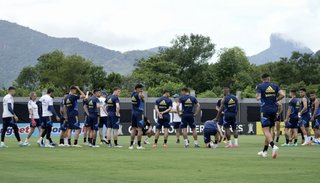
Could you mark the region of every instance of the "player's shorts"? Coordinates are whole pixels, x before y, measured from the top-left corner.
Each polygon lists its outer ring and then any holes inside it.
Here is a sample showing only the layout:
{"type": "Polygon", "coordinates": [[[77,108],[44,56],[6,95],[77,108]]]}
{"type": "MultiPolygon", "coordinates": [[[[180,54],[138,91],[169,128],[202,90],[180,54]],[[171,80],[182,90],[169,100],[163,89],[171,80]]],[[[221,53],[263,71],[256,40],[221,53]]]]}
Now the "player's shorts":
{"type": "Polygon", "coordinates": [[[261,122],[262,128],[266,128],[267,127],[271,128],[275,126],[276,112],[264,113],[262,111],[261,116],[261,122]]]}
{"type": "Polygon", "coordinates": [[[52,127],[52,124],[51,117],[47,117],[49,116],[45,117],[42,117],[41,124],[41,128],[43,128],[43,129],[52,127]]]}
{"type": "Polygon", "coordinates": [[[310,122],[311,118],[309,114],[305,114],[307,115],[303,115],[301,118],[300,123],[300,127],[302,127],[302,124],[305,128],[309,128],[310,126],[310,122]]]}
{"type": "Polygon", "coordinates": [[[41,122],[40,119],[34,119],[35,123],[36,122],[34,126],[32,123],[30,118],[30,127],[40,127],[41,126],[41,122]]]}
{"type": "Polygon", "coordinates": [[[133,112],[131,118],[131,127],[136,128],[143,128],[144,126],[144,115],[142,111],[135,111],[137,112],[133,112]]]}
{"type": "Polygon", "coordinates": [[[156,129],[162,129],[162,125],[164,128],[168,128],[172,127],[170,125],[170,115],[168,114],[164,114],[162,119],[159,119],[158,117],[156,125],[156,129]]]}
{"type": "Polygon", "coordinates": [[[68,115],[67,126],[68,129],[76,129],[74,130],[80,129],[80,123],[78,119],[78,115],[68,115]]]}
{"type": "Polygon", "coordinates": [[[108,117],[106,116],[102,116],[104,117],[100,117],[100,120],[98,126],[99,128],[103,128],[103,126],[106,126],[107,128],[108,117]]]}
{"type": "Polygon", "coordinates": [[[60,120],[60,130],[63,131],[67,130],[67,120],[66,122],[64,117],[61,117],[60,120]]]}
{"type": "Polygon", "coordinates": [[[8,127],[16,128],[14,127],[18,128],[18,127],[13,117],[5,117],[7,118],[2,118],[3,120],[3,129],[5,125],[8,127]]]}
{"type": "Polygon", "coordinates": [[[181,124],[181,122],[172,122],[171,125],[172,125],[174,129],[179,129],[181,124]]]}
{"type": "Polygon", "coordinates": [[[317,116],[313,122],[312,123],[312,128],[315,129],[319,129],[320,123],[320,116],[317,116]]]}
{"type": "Polygon", "coordinates": [[[218,120],[218,124],[219,126],[223,126],[224,120],[224,115],[220,115],[218,120]]]}
{"type": "Polygon", "coordinates": [[[144,128],[142,129],[143,135],[147,135],[147,133],[149,129],[144,128]]]}
{"type": "Polygon", "coordinates": [[[90,127],[89,120],[89,118],[86,114],[84,117],[84,127],[90,127]]]}
{"type": "Polygon", "coordinates": [[[224,115],[223,122],[224,120],[223,125],[224,128],[230,128],[231,126],[232,130],[236,130],[237,125],[236,120],[236,114],[230,113],[225,113],[224,115]]]}
{"type": "Polygon", "coordinates": [[[217,129],[211,128],[205,128],[203,132],[204,142],[205,143],[209,143],[211,140],[211,135],[216,135],[217,131],[217,129]]]}
{"type": "Polygon", "coordinates": [[[194,115],[192,114],[183,114],[181,118],[182,122],[180,128],[187,128],[188,124],[190,128],[193,129],[196,127],[194,119],[194,115]]]}
{"type": "Polygon", "coordinates": [[[91,129],[92,130],[98,131],[97,130],[99,129],[98,124],[99,118],[96,116],[89,116],[88,120],[90,120],[88,122],[91,129]]]}
{"type": "Polygon", "coordinates": [[[109,128],[115,129],[119,129],[120,119],[118,116],[110,115],[109,115],[107,119],[108,119],[107,122],[107,123],[106,127],[109,128]]]}
{"type": "Polygon", "coordinates": [[[276,115],[275,122],[280,122],[281,120],[281,118],[279,114],[277,117],[276,115]]]}
{"type": "Polygon", "coordinates": [[[298,117],[296,118],[290,118],[288,122],[285,124],[285,128],[292,129],[298,129],[299,127],[299,118],[298,117]]]}

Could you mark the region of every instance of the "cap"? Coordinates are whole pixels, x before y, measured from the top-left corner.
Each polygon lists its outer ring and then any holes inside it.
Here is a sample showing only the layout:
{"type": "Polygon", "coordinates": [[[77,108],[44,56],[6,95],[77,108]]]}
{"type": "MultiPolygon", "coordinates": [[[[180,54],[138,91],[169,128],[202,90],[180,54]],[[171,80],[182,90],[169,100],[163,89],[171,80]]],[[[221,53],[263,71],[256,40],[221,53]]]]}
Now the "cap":
{"type": "Polygon", "coordinates": [[[101,94],[104,95],[108,95],[106,91],[101,91],[101,94]]]}
{"type": "Polygon", "coordinates": [[[179,96],[179,94],[175,94],[174,93],[173,98],[178,98],[179,96]]]}

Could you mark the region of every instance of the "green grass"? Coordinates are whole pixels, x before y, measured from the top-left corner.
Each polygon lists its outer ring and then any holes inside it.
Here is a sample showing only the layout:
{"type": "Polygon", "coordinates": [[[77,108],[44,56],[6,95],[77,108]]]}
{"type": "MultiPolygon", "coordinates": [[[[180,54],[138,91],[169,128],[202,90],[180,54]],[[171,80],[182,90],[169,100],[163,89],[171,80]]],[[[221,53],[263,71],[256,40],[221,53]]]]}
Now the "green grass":
{"type": "MultiPolygon", "coordinates": [[[[237,183],[244,182],[248,183],[253,182],[257,183],[264,182],[317,182],[319,179],[319,167],[320,159],[319,157],[320,147],[316,146],[302,147],[292,147],[280,148],[280,154],[278,159],[274,160],[270,157],[266,159],[259,158],[256,154],[262,149],[263,136],[240,136],[239,141],[241,146],[237,149],[225,149],[222,143],[218,149],[209,149],[203,148],[197,149],[193,148],[185,149],[182,144],[174,144],[174,137],[170,137],[168,149],[164,149],[160,146],[156,149],[152,149],[150,145],[146,145],[146,150],[128,150],[128,143],[129,137],[120,137],[120,141],[125,147],[121,149],[111,149],[104,147],[92,149],[88,147],[78,148],[40,148],[33,142],[32,146],[25,148],[19,148],[16,143],[14,138],[6,138],[6,144],[10,147],[5,149],[0,149],[0,183],[31,182],[72,182],[76,183],[115,182],[135,182],[139,183],[146,182],[152,183],[161,182],[220,182],[237,183]]],[[[199,137],[201,143],[203,138],[199,137]]],[[[269,149],[269,156],[272,154],[269,149]]]]}

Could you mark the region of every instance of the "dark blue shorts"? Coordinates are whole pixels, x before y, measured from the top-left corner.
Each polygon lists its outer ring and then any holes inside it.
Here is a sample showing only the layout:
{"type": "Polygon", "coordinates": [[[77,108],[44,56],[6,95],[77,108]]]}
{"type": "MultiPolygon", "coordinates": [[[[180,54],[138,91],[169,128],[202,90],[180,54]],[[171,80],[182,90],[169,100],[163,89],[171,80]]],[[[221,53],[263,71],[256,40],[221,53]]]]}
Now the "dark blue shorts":
{"type": "Polygon", "coordinates": [[[216,135],[217,131],[217,129],[210,128],[206,129],[206,127],[203,132],[204,142],[205,143],[209,143],[211,140],[211,135],[216,135]]]}
{"type": "MultiPolygon", "coordinates": [[[[41,122],[40,119],[34,119],[36,123],[35,126],[32,125],[32,122],[30,122],[30,127],[39,127],[41,126],[41,122]]],[[[30,121],[31,121],[31,120],[30,119],[30,121]]]]}
{"type": "Polygon", "coordinates": [[[315,129],[319,129],[320,123],[320,116],[317,116],[313,122],[312,123],[312,128],[315,129]]]}
{"type": "Polygon", "coordinates": [[[99,128],[103,128],[105,125],[107,128],[108,117],[106,116],[102,116],[104,117],[100,117],[100,118],[98,126],[99,128]]]}
{"type": "Polygon", "coordinates": [[[236,120],[236,114],[232,114],[226,113],[224,115],[223,122],[224,120],[223,127],[226,128],[230,128],[231,126],[232,130],[236,130],[237,125],[236,120]]]}
{"type": "Polygon", "coordinates": [[[223,126],[224,121],[223,118],[224,120],[224,115],[220,115],[218,120],[218,124],[219,126],[223,126]]]}
{"type": "Polygon", "coordinates": [[[109,114],[106,127],[109,128],[115,129],[119,129],[120,119],[118,116],[110,115],[109,114]]]}
{"type": "Polygon", "coordinates": [[[288,122],[285,124],[285,128],[295,129],[299,128],[299,118],[298,117],[296,118],[290,118],[288,122]]]}
{"type": "Polygon", "coordinates": [[[89,120],[89,118],[86,114],[84,117],[84,127],[90,127],[89,120]]]}
{"type": "Polygon", "coordinates": [[[156,125],[156,129],[162,129],[162,125],[164,128],[168,128],[172,127],[170,125],[170,115],[168,114],[164,114],[162,119],[160,119],[158,118],[156,125]]]}
{"type": "Polygon", "coordinates": [[[80,123],[78,119],[78,116],[76,115],[68,115],[67,126],[68,129],[80,129],[80,123]]]}
{"type": "Polygon", "coordinates": [[[181,122],[172,122],[171,125],[172,125],[174,129],[179,129],[181,124],[181,122]]]}
{"type": "Polygon", "coordinates": [[[267,127],[271,128],[275,126],[276,112],[272,113],[274,112],[269,112],[271,113],[261,113],[261,122],[262,128],[266,128],[267,127]]]}
{"type": "Polygon", "coordinates": [[[42,117],[41,124],[41,128],[43,128],[43,129],[52,127],[52,124],[51,117],[42,117]]]}
{"type": "Polygon", "coordinates": [[[300,122],[300,127],[302,127],[302,124],[305,128],[309,128],[310,126],[310,122],[311,118],[309,114],[307,112],[307,114],[302,116],[300,122]]]}
{"type": "Polygon", "coordinates": [[[61,117],[60,120],[60,130],[63,131],[67,130],[67,123],[63,117],[61,117]]]}
{"type": "Polygon", "coordinates": [[[194,119],[194,115],[192,114],[183,114],[181,118],[182,122],[180,127],[183,128],[187,128],[188,124],[190,128],[193,129],[196,127],[194,119]]]}
{"type": "Polygon", "coordinates": [[[143,128],[144,126],[144,113],[141,111],[136,111],[138,112],[133,112],[131,118],[131,127],[134,128],[143,128]]]}
{"type": "Polygon", "coordinates": [[[8,117],[4,118],[2,118],[3,120],[3,129],[4,127],[4,126],[11,127],[13,128],[18,127],[13,117],[8,117]]]}
{"type": "Polygon", "coordinates": [[[89,125],[91,129],[92,130],[98,131],[97,130],[99,129],[98,124],[98,119],[100,119],[96,116],[89,116],[88,123],[89,121],[89,125]]]}

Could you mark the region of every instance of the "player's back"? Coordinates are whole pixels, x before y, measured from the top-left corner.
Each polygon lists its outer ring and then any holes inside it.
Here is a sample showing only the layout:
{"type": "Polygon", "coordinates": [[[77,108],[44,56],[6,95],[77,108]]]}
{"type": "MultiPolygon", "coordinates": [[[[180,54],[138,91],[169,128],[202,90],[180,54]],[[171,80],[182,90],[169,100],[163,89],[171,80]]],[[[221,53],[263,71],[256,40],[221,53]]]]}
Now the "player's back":
{"type": "Polygon", "coordinates": [[[215,122],[211,121],[206,121],[204,124],[204,129],[217,129],[217,124],[215,122]]]}
{"type": "Polygon", "coordinates": [[[98,110],[97,106],[100,101],[99,100],[96,96],[93,96],[88,99],[88,104],[87,102],[88,109],[90,116],[97,116],[98,112],[98,110]]]}
{"type": "Polygon", "coordinates": [[[73,114],[77,114],[78,112],[78,104],[77,100],[79,99],[79,96],[70,94],[68,94],[64,100],[65,100],[64,103],[66,106],[67,110],[67,114],[69,115],[73,114]]]}
{"type": "Polygon", "coordinates": [[[302,99],[305,99],[307,104],[306,105],[307,109],[300,115],[302,116],[306,115],[305,116],[309,115],[310,107],[310,99],[309,98],[305,96],[305,97],[302,98],[300,102],[300,111],[305,107],[303,102],[302,99]]]}
{"type": "Polygon", "coordinates": [[[160,98],[156,100],[156,105],[157,105],[160,112],[166,111],[170,107],[172,106],[172,102],[171,99],[170,99],[167,97],[160,97],[160,98]]]}
{"type": "Polygon", "coordinates": [[[291,110],[290,118],[297,118],[298,116],[298,115],[300,108],[300,102],[298,98],[296,97],[292,98],[289,102],[289,106],[291,110]]]}
{"type": "Polygon", "coordinates": [[[257,86],[257,93],[260,93],[261,95],[261,112],[268,113],[268,112],[272,113],[276,113],[278,109],[277,102],[277,96],[279,92],[280,88],[276,85],[269,82],[265,82],[260,84],[257,86]]]}
{"type": "Polygon", "coordinates": [[[143,98],[142,100],[139,96],[139,93],[137,92],[132,92],[131,96],[132,108],[132,112],[143,112],[144,110],[144,103],[143,98]]]}
{"type": "Polygon", "coordinates": [[[232,95],[227,95],[226,97],[225,95],[224,102],[224,112],[225,114],[228,113],[236,114],[238,110],[238,100],[236,96],[232,95]]]}
{"type": "Polygon", "coordinates": [[[182,107],[182,113],[185,114],[193,114],[194,112],[194,108],[195,104],[199,103],[198,102],[196,98],[190,95],[186,95],[181,97],[180,96],[179,102],[181,103],[182,107]]]}

